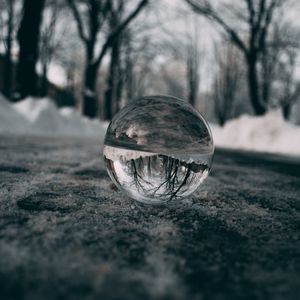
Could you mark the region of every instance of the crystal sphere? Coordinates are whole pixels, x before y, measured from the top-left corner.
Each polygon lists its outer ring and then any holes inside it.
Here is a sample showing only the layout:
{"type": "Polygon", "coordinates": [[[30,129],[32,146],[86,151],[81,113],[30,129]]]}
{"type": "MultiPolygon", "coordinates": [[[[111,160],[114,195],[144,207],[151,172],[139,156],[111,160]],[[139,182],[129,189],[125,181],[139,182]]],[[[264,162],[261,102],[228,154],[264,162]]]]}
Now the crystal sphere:
{"type": "Polygon", "coordinates": [[[105,137],[103,153],[107,171],[114,183],[128,195],[138,201],[151,204],[158,204],[174,200],[179,200],[193,193],[208,175],[210,170],[214,151],[212,135],[207,123],[201,115],[188,103],[174,97],[157,95],[144,97],[129,104],[117,113],[109,125],[105,137]]]}

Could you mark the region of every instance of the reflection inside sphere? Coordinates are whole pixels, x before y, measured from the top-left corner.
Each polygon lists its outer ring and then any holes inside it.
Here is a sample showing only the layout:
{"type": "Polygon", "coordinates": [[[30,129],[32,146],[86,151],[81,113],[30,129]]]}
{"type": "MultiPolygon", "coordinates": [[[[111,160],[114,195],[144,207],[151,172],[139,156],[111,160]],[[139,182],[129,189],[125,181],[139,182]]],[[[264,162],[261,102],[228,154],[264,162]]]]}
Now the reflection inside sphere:
{"type": "Polygon", "coordinates": [[[105,139],[104,156],[107,170],[114,183],[134,199],[148,203],[160,203],[183,198],[193,193],[208,175],[210,169],[214,148],[211,134],[207,124],[199,113],[186,103],[176,98],[163,96],[152,96],[142,98],[128,105],[118,113],[109,125],[105,139]]]}

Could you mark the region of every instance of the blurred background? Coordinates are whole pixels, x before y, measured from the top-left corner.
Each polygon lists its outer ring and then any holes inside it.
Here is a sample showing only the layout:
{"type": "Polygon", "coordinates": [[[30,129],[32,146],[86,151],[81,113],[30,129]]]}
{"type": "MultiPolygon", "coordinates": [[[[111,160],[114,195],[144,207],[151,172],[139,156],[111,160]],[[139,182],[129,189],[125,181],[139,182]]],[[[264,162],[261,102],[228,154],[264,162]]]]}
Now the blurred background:
{"type": "Polygon", "coordinates": [[[202,113],[211,124],[216,142],[218,146],[300,155],[300,69],[299,58],[300,40],[299,1],[293,0],[130,0],[0,0],[0,90],[1,94],[0,109],[0,133],[5,134],[17,133],[71,135],[95,135],[105,131],[108,121],[127,103],[141,96],[155,94],[166,94],[184,99],[202,113]]]}

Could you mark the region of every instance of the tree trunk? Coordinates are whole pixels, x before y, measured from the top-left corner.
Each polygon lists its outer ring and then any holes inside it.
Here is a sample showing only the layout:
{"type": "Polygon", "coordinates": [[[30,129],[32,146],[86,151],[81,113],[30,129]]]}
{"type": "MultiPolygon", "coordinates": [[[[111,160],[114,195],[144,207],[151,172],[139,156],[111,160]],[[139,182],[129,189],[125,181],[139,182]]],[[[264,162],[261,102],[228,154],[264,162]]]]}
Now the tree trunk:
{"type": "Polygon", "coordinates": [[[219,125],[222,127],[224,127],[225,123],[225,119],[226,119],[223,115],[219,115],[218,120],[219,125]]]}
{"type": "Polygon", "coordinates": [[[11,91],[12,73],[12,69],[11,50],[11,41],[8,41],[10,39],[7,39],[7,43],[7,47],[5,55],[5,67],[4,86],[4,95],[9,99],[11,99],[11,91]]]}
{"type": "Polygon", "coordinates": [[[194,85],[191,81],[190,79],[189,82],[189,94],[188,99],[190,104],[194,107],[195,107],[196,103],[196,92],[195,88],[196,89],[194,85]]]}
{"type": "Polygon", "coordinates": [[[287,104],[283,104],[282,107],[282,113],[285,120],[288,121],[290,119],[291,109],[291,104],[289,103],[285,103],[287,104]]]}
{"type": "Polygon", "coordinates": [[[124,42],[125,66],[124,64],[125,72],[125,84],[124,88],[126,89],[126,97],[127,101],[132,101],[134,97],[135,93],[134,92],[134,63],[132,57],[132,53],[131,36],[130,31],[126,30],[126,34],[124,37],[124,42]]]}
{"type": "Polygon", "coordinates": [[[264,102],[266,106],[270,101],[270,94],[271,82],[268,82],[269,80],[262,79],[262,96],[263,104],[264,102]]]}
{"type": "Polygon", "coordinates": [[[215,115],[217,119],[218,124],[222,127],[224,126],[227,120],[226,109],[225,111],[224,103],[224,99],[220,99],[220,96],[215,95],[215,100],[214,98],[215,104],[215,115]]]}
{"type": "Polygon", "coordinates": [[[265,49],[262,54],[261,60],[262,68],[261,90],[261,94],[262,100],[265,105],[268,105],[270,101],[271,90],[274,79],[272,77],[272,69],[270,68],[274,67],[274,62],[270,63],[269,61],[272,57],[271,58],[271,53],[265,49]],[[270,67],[271,64],[273,66],[271,67],[270,67]]]}
{"type": "Polygon", "coordinates": [[[188,92],[188,100],[190,104],[194,107],[196,107],[197,98],[198,94],[199,82],[199,77],[197,73],[199,71],[197,70],[198,66],[197,58],[193,57],[197,53],[193,53],[196,51],[189,51],[191,52],[187,60],[187,72],[188,92]]]}
{"type": "Polygon", "coordinates": [[[40,96],[45,97],[47,95],[48,91],[48,80],[47,78],[48,68],[47,64],[44,64],[42,67],[41,85],[40,88],[40,96]]]}
{"type": "Polygon", "coordinates": [[[37,96],[37,84],[36,63],[38,59],[38,47],[40,31],[40,27],[42,19],[42,13],[44,6],[45,0],[35,0],[33,5],[32,0],[23,0],[23,15],[18,34],[18,39],[20,50],[19,54],[18,75],[18,88],[20,93],[21,99],[29,95],[37,96]]]}
{"type": "Polygon", "coordinates": [[[8,12],[7,29],[6,44],[5,63],[5,67],[4,88],[4,95],[9,99],[13,98],[12,97],[11,93],[12,77],[12,61],[11,57],[12,43],[13,26],[14,20],[14,9],[13,4],[14,6],[14,1],[12,0],[8,2],[8,12]]]}
{"type": "Polygon", "coordinates": [[[111,56],[109,73],[107,81],[107,89],[105,95],[105,120],[111,120],[113,116],[117,111],[119,109],[122,90],[121,77],[121,73],[122,71],[120,65],[121,64],[120,59],[120,37],[114,43],[111,50],[111,56]]]}
{"type": "Polygon", "coordinates": [[[97,65],[88,62],[86,66],[85,72],[84,93],[83,114],[88,117],[93,118],[97,117],[98,109],[98,104],[96,90],[97,72],[98,68],[97,65]]]}
{"type": "Polygon", "coordinates": [[[117,86],[116,91],[116,96],[115,109],[114,114],[116,114],[121,108],[121,103],[123,91],[123,85],[124,81],[123,80],[123,71],[120,65],[119,66],[119,73],[117,86]]]}
{"type": "Polygon", "coordinates": [[[126,89],[126,96],[127,101],[132,101],[134,98],[135,93],[134,92],[134,77],[133,64],[131,61],[127,61],[126,66],[126,83],[125,81],[126,89]]]}
{"type": "Polygon", "coordinates": [[[250,56],[247,60],[248,74],[248,85],[249,95],[251,102],[255,115],[264,115],[266,112],[266,108],[262,103],[259,91],[259,87],[257,69],[257,61],[254,57],[250,56]]]}

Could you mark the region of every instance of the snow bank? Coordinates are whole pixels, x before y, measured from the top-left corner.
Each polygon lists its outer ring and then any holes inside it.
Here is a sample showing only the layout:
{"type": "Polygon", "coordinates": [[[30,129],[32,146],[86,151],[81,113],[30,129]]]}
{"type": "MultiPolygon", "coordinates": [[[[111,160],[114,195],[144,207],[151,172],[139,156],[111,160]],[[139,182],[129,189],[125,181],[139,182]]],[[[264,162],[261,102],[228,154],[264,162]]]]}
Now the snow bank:
{"type": "MultiPolygon", "coordinates": [[[[68,136],[78,136],[76,137],[91,136],[103,139],[107,128],[108,124],[97,120],[91,120],[81,116],[79,112],[71,108],[66,108],[58,109],[52,100],[48,98],[39,99],[31,98],[30,97],[18,103],[11,105],[0,93],[0,133],[34,134],[43,135],[68,136]]],[[[280,111],[276,110],[270,112],[264,116],[260,117],[256,117],[244,115],[227,123],[224,128],[215,125],[211,125],[212,130],[216,146],[239,149],[278,153],[296,155],[300,156],[300,128],[284,121],[280,111]]]]}
{"type": "Polygon", "coordinates": [[[46,98],[41,99],[37,100],[33,98],[29,97],[22,101],[13,105],[13,107],[29,121],[33,126],[34,132],[59,134],[65,131],[65,123],[63,117],[59,113],[55,105],[50,99],[46,98]]]}
{"type": "Polygon", "coordinates": [[[73,109],[73,108],[66,107],[59,110],[60,115],[64,118],[65,123],[64,127],[66,131],[67,132],[72,133],[75,135],[99,136],[99,133],[104,138],[108,124],[108,122],[102,122],[98,120],[93,120],[83,117],[78,111],[73,109]]]}
{"type": "Polygon", "coordinates": [[[82,117],[78,112],[71,108],[63,108],[59,110],[51,99],[47,98],[38,99],[29,97],[22,101],[12,105],[15,110],[25,118],[31,125],[28,131],[29,134],[37,134],[63,136],[87,136],[104,137],[107,125],[108,124],[96,120],[92,120],[82,117]]]}
{"type": "Polygon", "coordinates": [[[15,133],[25,133],[29,130],[31,130],[31,125],[25,117],[13,108],[9,102],[0,94],[0,133],[10,134],[15,133]]]}
{"type": "Polygon", "coordinates": [[[230,121],[222,128],[218,126],[214,125],[211,126],[216,146],[239,149],[259,151],[264,152],[288,154],[300,156],[300,127],[287,123],[283,118],[280,110],[274,110],[261,117],[256,117],[247,115],[243,115],[236,119],[230,121]]]}

